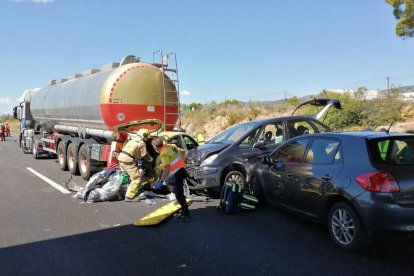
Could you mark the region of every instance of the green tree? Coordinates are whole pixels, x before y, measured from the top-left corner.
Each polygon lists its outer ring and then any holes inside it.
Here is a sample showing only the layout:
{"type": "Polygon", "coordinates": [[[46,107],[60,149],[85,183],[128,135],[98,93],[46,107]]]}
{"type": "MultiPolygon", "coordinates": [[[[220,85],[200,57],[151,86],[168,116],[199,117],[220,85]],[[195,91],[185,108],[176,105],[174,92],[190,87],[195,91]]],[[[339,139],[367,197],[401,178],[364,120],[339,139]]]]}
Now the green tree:
{"type": "Polygon", "coordinates": [[[414,0],[385,0],[388,4],[392,5],[394,17],[399,21],[396,25],[396,34],[404,39],[414,37],[414,0]]]}

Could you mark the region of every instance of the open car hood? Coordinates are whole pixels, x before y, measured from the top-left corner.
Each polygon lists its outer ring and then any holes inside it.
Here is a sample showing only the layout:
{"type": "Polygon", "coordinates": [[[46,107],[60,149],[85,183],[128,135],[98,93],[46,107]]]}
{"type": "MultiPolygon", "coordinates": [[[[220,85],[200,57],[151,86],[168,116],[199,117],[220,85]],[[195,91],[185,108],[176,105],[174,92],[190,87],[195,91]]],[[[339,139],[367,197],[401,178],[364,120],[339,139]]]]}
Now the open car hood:
{"type": "Polygon", "coordinates": [[[187,155],[187,161],[190,163],[200,163],[207,157],[214,153],[220,152],[221,151],[229,146],[231,144],[222,144],[224,143],[218,144],[211,143],[208,143],[201,145],[196,148],[189,151],[187,155]]]}
{"type": "Polygon", "coordinates": [[[317,114],[310,116],[318,120],[323,116],[330,107],[333,107],[340,110],[342,107],[340,101],[336,99],[330,99],[320,98],[318,99],[313,99],[302,103],[298,106],[296,108],[292,113],[292,115],[301,107],[305,105],[312,105],[318,107],[323,107],[317,114]]]}

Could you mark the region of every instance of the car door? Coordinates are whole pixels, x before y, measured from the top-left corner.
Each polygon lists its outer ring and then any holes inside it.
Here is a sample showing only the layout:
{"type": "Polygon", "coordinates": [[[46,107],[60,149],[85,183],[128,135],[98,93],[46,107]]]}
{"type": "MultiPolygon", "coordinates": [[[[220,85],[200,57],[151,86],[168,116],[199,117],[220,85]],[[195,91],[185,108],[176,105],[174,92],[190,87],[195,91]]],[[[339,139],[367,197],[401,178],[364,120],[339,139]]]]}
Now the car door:
{"type": "Polygon", "coordinates": [[[301,181],[298,187],[295,205],[298,210],[311,216],[319,217],[321,213],[321,209],[326,195],[330,193],[334,188],[334,180],[341,170],[343,166],[342,159],[340,141],[336,139],[324,138],[314,138],[311,143],[304,159],[302,163],[298,165],[299,169],[294,172],[296,178],[301,181]]]}
{"type": "Polygon", "coordinates": [[[310,138],[299,138],[285,144],[278,149],[269,157],[271,165],[269,169],[264,171],[265,176],[263,177],[265,182],[264,187],[267,199],[273,203],[295,209],[297,204],[295,199],[297,196],[301,180],[296,176],[300,175],[297,171],[301,168],[301,164],[308,145],[310,141],[310,138]]]}
{"type": "Polygon", "coordinates": [[[266,124],[256,129],[238,145],[238,151],[240,154],[240,162],[244,164],[247,170],[250,171],[253,167],[257,160],[257,156],[262,156],[268,154],[274,150],[283,140],[283,121],[277,121],[270,123],[266,124]]]}

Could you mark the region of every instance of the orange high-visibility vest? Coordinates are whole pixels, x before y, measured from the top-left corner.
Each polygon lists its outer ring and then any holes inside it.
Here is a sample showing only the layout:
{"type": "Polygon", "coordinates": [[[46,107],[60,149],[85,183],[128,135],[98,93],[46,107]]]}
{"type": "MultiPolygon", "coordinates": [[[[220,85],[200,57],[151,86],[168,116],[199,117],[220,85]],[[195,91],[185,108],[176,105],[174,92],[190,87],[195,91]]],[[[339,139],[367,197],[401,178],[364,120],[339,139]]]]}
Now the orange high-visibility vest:
{"type": "Polygon", "coordinates": [[[168,167],[170,167],[170,174],[173,174],[181,168],[185,167],[186,165],[184,159],[184,151],[176,146],[177,145],[169,144],[164,144],[161,149],[160,152],[160,156],[159,156],[161,163],[158,168],[160,169],[164,169],[168,167]]]}

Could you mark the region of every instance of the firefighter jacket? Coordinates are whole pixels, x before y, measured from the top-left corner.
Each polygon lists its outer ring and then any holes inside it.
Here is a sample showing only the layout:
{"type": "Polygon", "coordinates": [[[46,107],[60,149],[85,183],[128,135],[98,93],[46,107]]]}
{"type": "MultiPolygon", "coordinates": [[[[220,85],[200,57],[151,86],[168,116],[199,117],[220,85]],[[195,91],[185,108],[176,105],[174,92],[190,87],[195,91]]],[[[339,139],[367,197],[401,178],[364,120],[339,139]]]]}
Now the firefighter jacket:
{"type": "Polygon", "coordinates": [[[157,173],[158,172],[165,169],[165,168],[170,167],[170,174],[173,174],[181,168],[185,167],[186,166],[185,161],[185,155],[184,151],[175,145],[171,144],[164,144],[160,150],[160,154],[158,158],[160,163],[156,168],[157,173]]]}
{"type": "Polygon", "coordinates": [[[127,142],[120,152],[118,159],[119,162],[127,163],[133,163],[137,160],[139,159],[143,159],[149,162],[153,161],[151,157],[148,153],[146,149],[146,145],[144,141],[139,141],[132,139],[127,142]]]}

